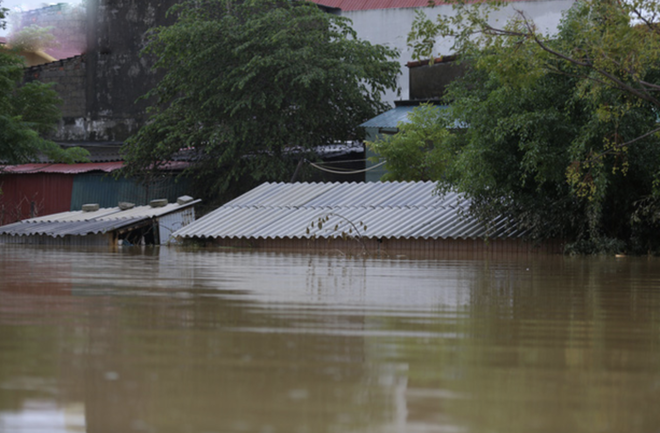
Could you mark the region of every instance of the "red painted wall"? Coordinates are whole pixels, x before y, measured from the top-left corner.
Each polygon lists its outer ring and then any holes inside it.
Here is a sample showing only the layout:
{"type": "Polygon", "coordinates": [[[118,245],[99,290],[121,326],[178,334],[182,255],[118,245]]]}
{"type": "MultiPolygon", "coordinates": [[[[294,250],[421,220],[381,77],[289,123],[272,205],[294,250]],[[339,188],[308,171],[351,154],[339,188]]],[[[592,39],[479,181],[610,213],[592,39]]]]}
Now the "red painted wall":
{"type": "Polygon", "coordinates": [[[0,175],[0,226],[32,217],[46,215],[61,212],[66,212],[70,210],[73,181],[74,176],[70,174],[46,173],[36,173],[32,174],[6,174],[0,175]]]}

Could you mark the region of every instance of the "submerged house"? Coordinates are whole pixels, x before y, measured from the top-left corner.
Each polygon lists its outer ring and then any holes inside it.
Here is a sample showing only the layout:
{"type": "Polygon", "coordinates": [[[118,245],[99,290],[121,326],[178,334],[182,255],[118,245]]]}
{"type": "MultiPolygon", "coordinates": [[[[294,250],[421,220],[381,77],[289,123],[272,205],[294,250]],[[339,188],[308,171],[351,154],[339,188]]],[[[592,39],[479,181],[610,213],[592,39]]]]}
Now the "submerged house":
{"type": "Polygon", "coordinates": [[[228,203],[174,233],[174,237],[228,247],[328,251],[332,250],[377,253],[416,253],[429,254],[449,252],[476,252],[487,251],[518,252],[539,251],[552,252],[561,251],[559,244],[535,246],[523,240],[522,233],[505,218],[498,218],[486,224],[464,214],[469,204],[463,196],[453,193],[437,195],[435,182],[369,182],[365,183],[265,183],[228,203]]]}
{"type": "Polygon", "coordinates": [[[115,178],[112,173],[122,167],[123,162],[101,162],[96,163],[61,164],[45,163],[26,164],[15,166],[3,167],[0,171],[0,224],[6,224],[29,218],[80,209],[84,203],[97,203],[102,207],[112,207],[122,200],[143,205],[154,199],[164,198],[174,202],[178,196],[190,193],[188,182],[175,180],[175,174],[184,168],[185,164],[175,162],[169,165],[170,171],[164,171],[163,176],[147,185],[126,177],[115,178]]]}
{"type": "Polygon", "coordinates": [[[98,204],[84,205],[82,210],[66,212],[29,219],[0,227],[0,243],[11,244],[35,244],[58,245],[101,246],[132,245],[136,244],[159,245],[168,244],[174,239],[172,235],[175,231],[193,222],[195,218],[194,205],[200,202],[184,195],[178,199],[176,203],[168,203],[165,199],[152,201],[148,206],[135,206],[131,203],[120,203],[118,207],[108,208],[100,208],[98,204]]]}
{"type": "Polygon", "coordinates": [[[144,205],[155,199],[165,198],[174,203],[180,195],[191,195],[189,182],[184,179],[176,179],[177,175],[189,165],[186,161],[173,161],[163,167],[161,175],[147,183],[141,182],[136,179],[115,176],[116,172],[122,168],[124,164],[117,145],[88,144],[81,146],[90,153],[89,162],[70,164],[53,163],[45,160],[34,163],[9,166],[0,166],[0,226],[25,219],[62,212],[79,210],[84,203],[97,203],[102,207],[114,207],[121,201],[144,205]]]}

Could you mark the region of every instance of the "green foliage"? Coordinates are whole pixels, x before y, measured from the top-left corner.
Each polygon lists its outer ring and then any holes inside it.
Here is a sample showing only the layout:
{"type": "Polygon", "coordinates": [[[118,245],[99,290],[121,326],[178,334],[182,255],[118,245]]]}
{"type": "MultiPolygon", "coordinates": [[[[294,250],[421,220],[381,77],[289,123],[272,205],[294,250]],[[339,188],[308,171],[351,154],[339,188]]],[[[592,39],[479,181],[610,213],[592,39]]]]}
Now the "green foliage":
{"type": "Polygon", "coordinates": [[[364,222],[360,221],[355,222],[342,215],[334,213],[327,213],[317,218],[316,221],[312,221],[306,229],[306,234],[310,239],[315,240],[319,238],[336,239],[341,239],[344,241],[351,240],[357,242],[361,246],[363,255],[369,255],[370,253],[364,240],[364,235],[368,228],[364,222]]]}
{"type": "Polygon", "coordinates": [[[398,126],[399,131],[396,135],[385,136],[380,140],[366,144],[377,154],[385,159],[387,172],[382,180],[387,181],[403,181],[408,180],[421,181],[436,180],[441,178],[448,162],[453,157],[451,149],[446,145],[450,142],[446,139],[449,134],[446,128],[446,114],[438,107],[431,105],[421,105],[408,114],[408,122],[400,122],[398,126]]]}
{"type": "Polygon", "coordinates": [[[427,17],[423,11],[419,9],[415,11],[415,18],[413,22],[411,30],[408,35],[407,40],[408,46],[413,49],[413,59],[418,60],[428,60],[432,65],[434,57],[434,49],[437,37],[440,30],[437,24],[427,17]]]}
{"type": "Polygon", "coordinates": [[[227,0],[189,0],[173,7],[170,12],[178,17],[172,26],[158,28],[152,33],[145,52],[157,59],[155,67],[164,70],[165,75],[156,88],[147,95],[153,100],[151,121],[130,139],[124,150],[129,174],[144,177],[184,148],[198,156],[196,162],[187,173],[199,180],[208,196],[226,198],[248,189],[259,182],[289,180],[300,158],[315,159],[313,150],[318,146],[358,137],[357,125],[386,108],[380,97],[383,90],[395,88],[399,65],[390,59],[396,54],[393,50],[358,40],[347,19],[323,12],[313,3],[269,0],[253,0],[242,2],[227,0]]]}
{"type": "MultiPolygon", "coordinates": [[[[10,52],[0,50],[0,163],[5,164],[18,164],[32,161],[37,155],[42,154],[56,161],[65,162],[85,161],[88,155],[86,151],[80,148],[62,149],[54,143],[41,137],[53,129],[61,116],[58,106],[61,101],[52,86],[38,82],[34,82],[19,86],[23,78],[23,62],[22,58],[10,52]]],[[[4,28],[7,9],[2,7],[0,2],[0,28],[4,28]]]]}
{"type": "Polygon", "coordinates": [[[40,136],[52,130],[60,117],[59,107],[60,99],[50,85],[34,82],[18,86],[23,77],[23,64],[21,58],[10,53],[0,52],[0,161],[5,164],[17,164],[32,161],[40,153],[44,154],[51,159],[64,162],[72,162],[86,159],[87,152],[78,148],[64,150],[51,141],[45,139],[40,136]]]}
{"type": "MultiPolygon", "coordinates": [[[[542,35],[523,14],[519,14],[499,30],[489,25],[488,14],[501,5],[485,4],[474,5],[458,4],[452,17],[439,17],[439,22],[417,27],[426,29],[425,40],[432,40],[429,35],[454,37],[454,48],[469,67],[467,75],[451,84],[446,99],[452,108],[449,118],[437,123],[436,128],[455,122],[470,125],[464,130],[449,130],[445,136],[438,134],[429,149],[444,149],[451,158],[438,160],[433,178],[438,180],[440,190],[452,189],[465,193],[471,200],[471,212],[486,221],[497,215],[503,215],[520,223],[530,237],[537,239],[556,237],[572,240],[573,251],[585,252],[622,250],[622,240],[629,252],[646,252],[660,247],[658,208],[660,173],[660,129],[658,123],[660,79],[660,30],[656,17],[658,6],[652,0],[638,0],[629,2],[580,0],[564,14],[558,33],[552,36],[542,35]]],[[[388,165],[411,163],[398,157],[394,150],[389,150],[388,165]]],[[[403,132],[389,141],[394,144],[403,143],[408,132],[403,132]]],[[[427,113],[427,119],[416,120],[413,130],[434,119],[427,113]]],[[[420,54],[428,57],[428,45],[420,54]]]]}
{"type": "Polygon", "coordinates": [[[583,238],[567,244],[564,250],[565,254],[572,255],[614,255],[623,253],[628,249],[628,245],[621,239],[602,237],[594,237],[587,239],[583,238]]]}
{"type": "Polygon", "coordinates": [[[11,34],[9,38],[9,45],[16,51],[35,52],[40,50],[57,46],[55,39],[52,33],[52,27],[43,27],[36,25],[31,25],[22,28],[16,32],[11,34]]]}
{"type": "Polygon", "coordinates": [[[6,22],[4,21],[6,17],[6,14],[8,10],[7,8],[2,7],[2,1],[0,0],[0,29],[4,29],[6,26],[6,22]]]}
{"type": "MultiPolygon", "coordinates": [[[[60,118],[60,112],[58,106],[61,102],[51,85],[35,82],[19,86],[23,78],[23,62],[21,58],[10,52],[0,50],[0,164],[18,164],[31,161],[41,153],[57,161],[70,162],[85,160],[88,155],[87,151],[77,148],[63,150],[53,142],[43,139],[40,135],[51,131],[60,118]]],[[[2,7],[0,2],[0,28],[4,28],[7,9],[2,7]]]]}

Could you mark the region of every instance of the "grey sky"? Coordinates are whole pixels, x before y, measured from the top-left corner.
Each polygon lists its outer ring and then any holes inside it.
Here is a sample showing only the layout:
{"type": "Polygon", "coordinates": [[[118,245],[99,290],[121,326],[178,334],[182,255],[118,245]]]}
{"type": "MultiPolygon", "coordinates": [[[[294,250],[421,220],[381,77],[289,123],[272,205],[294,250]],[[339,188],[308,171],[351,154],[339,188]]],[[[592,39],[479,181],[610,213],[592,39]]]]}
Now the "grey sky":
{"type": "Polygon", "coordinates": [[[1,4],[5,7],[13,11],[30,10],[35,9],[54,4],[63,3],[79,4],[82,0],[71,0],[67,1],[65,0],[59,1],[37,0],[2,0],[1,4]]]}

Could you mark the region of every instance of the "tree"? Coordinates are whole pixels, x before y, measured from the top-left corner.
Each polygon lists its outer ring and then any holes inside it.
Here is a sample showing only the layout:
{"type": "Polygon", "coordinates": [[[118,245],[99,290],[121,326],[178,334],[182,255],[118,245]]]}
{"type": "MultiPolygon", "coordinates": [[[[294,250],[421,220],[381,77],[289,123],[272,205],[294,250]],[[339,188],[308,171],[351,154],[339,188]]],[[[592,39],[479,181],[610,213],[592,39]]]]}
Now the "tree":
{"type": "Polygon", "coordinates": [[[36,52],[44,49],[56,47],[58,45],[53,34],[52,33],[53,27],[43,27],[36,25],[30,25],[22,28],[11,35],[9,42],[12,48],[18,51],[32,52],[36,52]]]}
{"type": "Polygon", "coordinates": [[[437,177],[441,190],[456,189],[470,197],[472,213],[486,220],[497,214],[503,214],[518,222],[531,238],[558,237],[574,241],[571,247],[582,252],[625,249],[640,252],[659,248],[658,223],[660,219],[660,146],[657,93],[660,89],[660,32],[656,2],[650,0],[624,1],[580,0],[564,15],[556,35],[542,35],[521,11],[501,29],[489,25],[488,15],[494,6],[458,4],[452,17],[440,17],[435,24],[420,14],[411,34],[412,44],[417,44],[420,55],[427,56],[432,52],[433,35],[454,37],[454,49],[469,66],[467,75],[451,84],[446,100],[452,107],[448,121],[468,125],[464,130],[452,131],[434,143],[434,148],[453,155],[437,177]]]}
{"type": "Polygon", "coordinates": [[[446,165],[452,156],[447,147],[433,145],[445,140],[449,134],[446,121],[446,115],[439,107],[431,105],[421,105],[413,110],[409,115],[409,122],[403,122],[398,125],[399,130],[397,134],[386,136],[381,140],[369,144],[373,151],[386,161],[387,172],[383,177],[383,181],[423,181],[436,180],[441,178],[446,169],[446,165]]]}
{"type": "MultiPolygon", "coordinates": [[[[13,51],[0,49],[0,164],[17,164],[29,162],[35,159],[39,154],[43,154],[52,159],[63,162],[71,162],[85,159],[88,153],[80,148],[62,149],[53,142],[41,137],[54,128],[60,118],[59,105],[61,101],[51,85],[36,82],[20,85],[23,78],[23,59],[13,51]]],[[[6,10],[0,6],[0,28],[4,28],[4,19],[6,10]]]]}
{"type": "Polygon", "coordinates": [[[164,77],[147,96],[153,100],[150,121],[123,147],[127,166],[125,174],[147,177],[182,150],[195,155],[194,163],[186,172],[201,181],[207,196],[230,197],[263,181],[289,181],[300,159],[315,159],[315,148],[338,141],[358,138],[358,124],[387,108],[379,97],[384,90],[394,88],[399,68],[393,50],[358,40],[347,19],[321,11],[317,5],[303,1],[255,0],[188,0],[172,7],[169,13],[176,15],[176,22],[170,26],[158,28],[150,34],[145,53],[156,58],[155,69],[164,70],[164,77]]]}

